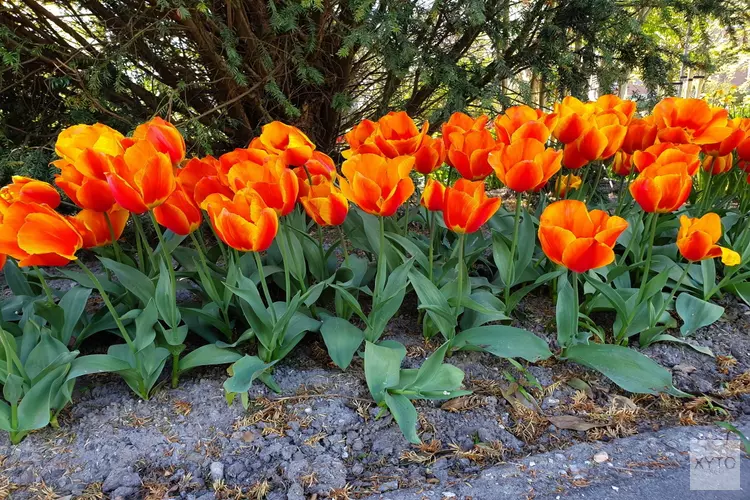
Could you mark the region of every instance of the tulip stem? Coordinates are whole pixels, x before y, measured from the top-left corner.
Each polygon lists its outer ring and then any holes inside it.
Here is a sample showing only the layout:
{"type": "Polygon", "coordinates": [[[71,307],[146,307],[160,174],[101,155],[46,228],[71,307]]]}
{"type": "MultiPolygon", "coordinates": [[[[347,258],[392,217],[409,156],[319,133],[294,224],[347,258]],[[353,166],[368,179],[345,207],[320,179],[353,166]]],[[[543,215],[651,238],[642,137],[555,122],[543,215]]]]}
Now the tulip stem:
{"type": "Polygon", "coordinates": [[[429,268],[428,270],[429,278],[430,282],[433,282],[434,266],[433,259],[434,261],[434,244],[435,222],[435,215],[432,211],[428,211],[429,225],[429,237],[430,243],[429,247],[428,264],[429,268]]]}
{"type": "Polygon", "coordinates": [[[663,314],[666,310],[669,304],[675,296],[678,290],[682,285],[684,281],[688,274],[691,263],[689,261],[685,267],[680,277],[673,288],[667,300],[663,304],[660,310],[656,316],[655,315],[654,324],[651,325],[652,327],[656,325],[663,314]]]}
{"type": "Polygon", "coordinates": [[[115,256],[116,261],[122,264],[122,259],[121,250],[118,242],[117,241],[116,234],[108,212],[103,212],[105,220],[107,224],[110,235],[115,256]]]}
{"type": "Polygon", "coordinates": [[[465,233],[459,233],[458,243],[457,282],[458,295],[456,300],[455,313],[456,323],[458,323],[458,317],[460,313],[460,309],[462,304],[463,294],[463,269],[465,265],[464,259],[465,249],[465,233]]]}
{"type": "Polygon", "coordinates": [[[93,283],[96,287],[106,306],[113,318],[121,334],[133,353],[135,354],[136,351],[133,342],[124,326],[120,317],[112,303],[108,295],[102,286],[96,275],[91,272],[86,265],[81,262],[80,259],[76,259],[76,262],[93,283]]]}
{"type": "Polygon", "coordinates": [[[645,288],[644,284],[648,282],[651,264],[651,261],[658,222],[658,213],[652,213],[649,217],[650,228],[644,272],[642,276],[639,290],[637,303],[639,303],[642,297],[645,288]]]}
{"type": "Polygon", "coordinates": [[[255,260],[259,275],[259,279],[269,308],[271,312],[271,314],[274,324],[276,323],[276,315],[274,306],[271,298],[270,291],[266,282],[265,275],[263,269],[263,265],[260,256],[258,252],[253,252],[255,260]]]}
{"type": "Polygon", "coordinates": [[[408,229],[410,212],[409,207],[409,200],[407,199],[404,205],[405,209],[404,221],[403,230],[403,235],[405,238],[408,234],[408,229]]]}
{"type": "MultiPolygon", "coordinates": [[[[166,245],[166,242],[158,222],[157,221],[153,211],[149,211],[152,223],[156,232],[164,263],[168,270],[170,279],[172,295],[173,300],[176,302],[176,282],[174,270],[170,253],[166,245]]],[[[175,327],[178,325],[169,325],[175,327]]]]}
{"type": "Polygon", "coordinates": [[[615,215],[619,216],[621,212],[623,207],[624,197],[625,188],[630,184],[630,179],[632,174],[628,174],[627,179],[627,185],[625,181],[626,177],[621,175],[618,191],[618,195],[617,206],[615,211],[615,215]]]}
{"type": "Polygon", "coordinates": [[[146,237],[140,218],[139,214],[133,214],[133,218],[134,224],[136,228],[138,240],[140,243],[138,246],[139,268],[141,272],[145,273],[145,259],[148,248],[149,257],[151,254],[151,249],[146,237]]]}
{"type": "Polygon", "coordinates": [[[51,290],[38,266],[33,266],[34,269],[37,275],[41,285],[47,297],[49,304],[54,304],[54,297],[51,290]]]}
{"type": "MultiPolygon", "coordinates": [[[[197,231],[190,233],[190,237],[197,252],[199,256],[200,261],[204,271],[210,279],[211,271],[207,263],[204,252],[204,249],[200,243],[199,239],[195,235],[196,232],[200,233],[200,227],[197,231]]],[[[220,308],[225,322],[227,326],[231,329],[230,322],[227,309],[229,304],[224,305],[226,306],[220,308]]]]}
{"type": "MultiPolygon", "coordinates": [[[[576,199],[581,200],[585,199],[584,192],[588,189],[586,184],[591,166],[589,162],[584,168],[581,183],[581,187],[576,194],[576,199]]],[[[566,197],[567,199],[567,192],[566,197]]]]}
{"type": "Polygon", "coordinates": [[[284,272],[285,286],[285,297],[287,305],[291,300],[291,280],[289,267],[291,263],[291,257],[289,253],[288,240],[288,230],[285,223],[281,223],[279,227],[280,231],[278,232],[276,240],[278,243],[282,256],[284,272]]]}
{"type": "Polygon", "coordinates": [[[520,219],[522,206],[522,192],[516,192],[516,204],[514,218],[514,228],[506,277],[507,277],[507,282],[505,285],[504,295],[505,297],[506,315],[509,315],[512,311],[508,310],[508,306],[511,288],[515,280],[514,272],[515,268],[514,264],[515,254],[517,248],[519,236],[520,219]]]}
{"type": "Polygon", "coordinates": [[[347,267],[349,266],[349,255],[347,247],[346,238],[345,233],[343,228],[343,224],[342,224],[338,226],[338,229],[340,234],[341,242],[342,247],[344,256],[344,262],[347,267]]]}

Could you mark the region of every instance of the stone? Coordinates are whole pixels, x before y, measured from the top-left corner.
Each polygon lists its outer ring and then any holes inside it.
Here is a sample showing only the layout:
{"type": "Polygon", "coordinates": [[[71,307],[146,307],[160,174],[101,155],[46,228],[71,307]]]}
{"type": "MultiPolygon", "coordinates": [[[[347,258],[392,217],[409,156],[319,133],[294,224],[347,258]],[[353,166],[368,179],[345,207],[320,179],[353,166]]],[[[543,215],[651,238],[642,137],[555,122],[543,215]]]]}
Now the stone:
{"type": "Polygon", "coordinates": [[[113,492],[121,487],[139,488],[141,485],[141,478],[137,473],[120,470],[112,470],[102,484],[102,491],[105,493],[113,492]]]}
{"type": "Polygon", "coordinates": [[[224,464],[221,462],[211,462],[209,469],[209,477],[213,483],[218,483],[224,480],[224,464]]]}

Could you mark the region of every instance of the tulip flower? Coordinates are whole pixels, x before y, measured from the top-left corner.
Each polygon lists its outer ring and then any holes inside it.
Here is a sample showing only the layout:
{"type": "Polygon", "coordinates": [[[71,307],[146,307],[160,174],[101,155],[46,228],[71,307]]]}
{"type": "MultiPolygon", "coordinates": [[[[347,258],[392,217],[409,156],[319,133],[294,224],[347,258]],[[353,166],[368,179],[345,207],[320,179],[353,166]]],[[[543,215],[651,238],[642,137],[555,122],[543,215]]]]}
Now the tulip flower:
{"type": "Polygon", "coordinates": [[[451,144],[447,154],[447,163],[456,169],[462,177],[471,181],[482,180],[492,173],[493,168],[488,160],[489,154],[498,147],[488,130],[482,129],[480,130],[470,130],[465,133],[455,132],[451,133],[450,140],[451,144]]]}
{"type": "Polygon", "coordinates": [[[422,174],[427,175],[439,168],[444,163],[446,154],[444,143],[441,139],[435,139],[429,136],[425,136],[422,144],[418,150],[413,154],[415,161],[415,170],[422,174]]]}
{"type": "Polygon", "coordinates": [[[287,215],[294,209],[299,193],[299,180],[294,171],[288,169],[283,161],[278,157],[265,162],[262,166],[250,161],[244,161],[233,166],[228,175],[229,186],[233,191],[237,192],[245,188],[251,188],[259,193],[268,207],[274,209],[279,216],[287,215]]]}
{"type": "Polygon", "coordinates": [[[450,138],[453,133],[457,132],[462,135],[472,130],[477,131],[484,130],[489,119],[487,115],[482,115],[475,119],[464,113],[460,112],[455,112],[450,116],[449,120],[442,125],[441,133],[445,146],[446,151],[450,149],[452,143],[450,138]]]}
{"type": "Polygon", "coordinates": [[[744,161],[750,161],[750,118],[744,118],[740,120],[738,128],[745,131],[745,136],[742,141],[739,142],[736,148],[736,151],[739,158],[744,161]]]}
{"type": "Polygon", "coordinates": [[[750,130],[750,119],[746,118],[742,119],[738,119],[728,120],[728,125],[732,132],[723,141],[716,143],[703,145],[702,150],[708,155],[720,157],[725,156],[733,152],[745,139],[747,134],[750,130]]]}
{"type": "Polygon", "coordinates": [[[340,178],[340,187],[343,194],[350,202],[354,203],[367,213],[378,216],[387,217],[393,215],[400,206],[406,202],[415,190],[410,174],[415,161],[413,157],[405,156],[389,159],[373,154],[363,154],[353,156],[342,164],[343,178],[340,178]]]}
{"type": "Polygon", "coordinates": [[[342,156],[347,160],[356,154],[381,154],[380,150],[374,142],[374,135],[378,126],[377,122],[366,119],[353,127],[350,131],[346,133],[344,137],[351,148],[342,152],[342,156]]]}
{"type": "Polygon", "coordinates": [[[722,226],[720,217],[715,213],[708,213],[700,218],[691,218],[685,215],[680,216],[680,226],[677,237],[677,247],[684,258],[692,262],[719,257],[726,266],[734,266],[740,264],[741,258],[738,253],[728,248],[722,247],[716,244],[722,236],[722,226]]]}
{"type": "Polygon", "coordinates": [[[45,204],[54,209],[58,207],[61,201],[60,195],[54,187],[45,182],[22,176],[12,176],[12,183],[0,188],[0,197],[8,205],[16,201],[45,204]]]}
{"type": "Polygon", "coordinates": [[[147,141],[153,145],[155,149],[161,153],[168,155],[172,164],[177,165],[184,159],[186,151],[186,147],[184,139],[181,134],[174,125],[160,117],[156,117],[151,120],[138,126],[133,133],[133,139],[136,141],[147,141]]]}
{"type": "Polygon", "coordinates": [[[238,148],[228,153],[223,154],[219,158],[219,163],[218,170],[220,181],[228,186],[230,186],[229,175],[234,166],[242,162],[253,162],[259,169],[269,158],[278,158],[278,155],[273,154],[260,147],[258,137],[252,141],[259,147],[242,148],[238,148]]]}
{"type": "Polygon", "coordinates": [[[48,206],[44,204],[17,201],[13,203],[5,210],[0,228],[0,254],[8,255],[18,260],[19,266],[63,266],[76,259],[75,253],[82,247],[83,241],[82,237],[71,223],[48,206]]]}
{"type": "Polygon", "coordinates": [[[111,171],[112,159],[106,155],[86,150],[77,157],[75,164],[66,159],[57,160],[51,163],[61,171],[55,177],[55,184],[79,207],[105,213],[116,203],[106,180],[106,172],[111,171]],[[96,176],[86,175],[92,173],[96,176]]]}
{"type": "Polygon", "coordinates": [[[634,118],[627,127],[627,131],[621,146],[621,150],[626,154],[631,155],[636,151],[641,151],[646,149],[654,144],[656,140],[657,128],[651,121],[644,119],[634,118]]]}
{"type": "Polygon", "coordinates": [[[548,115],[539,110],[525,105],[509,107],[505,112],[494,120],[494,126],[497,142],[508,145],[515,141],[528,138],[532,138],[544,143],[549,139],[551,132],[555,127],[557,123],[557,115],[553,113],[548,115]]]}
{"type": "Polygon", "coordinates": [[[104,246],[112,244],[120,238],[130,216],[129,212],[117,206],[107,213],[110,219],[112,226],[111,232],[106,218],[105,213],[88,209],[84,209],[74,216],[66,218],[74,226],[81,236],[83,240],[83,248],[92,248],[104,246]]]}
{"type": "Polygon", "coordinates": [[[443,216],[447,228],[456,233],[465,234],[475,232],[493,216],[499,208],[502,202],[500,198],[487,198],[484,181],[470,181],[466,179],[458,179],[454,186],[445,188],[443,204],[443,216]]]}
{"type": "Polygon", "coordinates": [[[374,143],[378,148],[382,154],[388,158],[394,158],[405,155],[411,155],[417,152],[421,145],[429,127],[429,123],[425,120],[420,131],[405,111],[391,112],[378,120],[378,124],[373,136],[374,143]]]}
{"type": "Polygon", "coordinates": [[[205,198],[214,193],[220,193],[231,198],[234,192],[221,180],[220,164],[218,160],[210,156],[201,159],[197,158],[193,158],[186,163],[184,167],[176,170],[176,179],[178,187],[182,189],[199,207],[204,208],[203,205],[205,198]]]}
{"type": "Polygon", "coordinates": [[[250,148],[254,148],[263,149],[271,154],[280,156],[286,165],[295,166],[301,166],[311,159],[316,146],[302,131],[293,126],[285,124],[279,121],[275,121],[263,126],[261,135],[250,143],[250,148]]]}
{"type": "Polygon", "coordinates": [[[332,158],[322,152],[314,151],[311,159],[307,161],[303,167],[296,167],[294,170],[300,180],[304,180],[308,178],[308,172],[310,176],[321,175],[325,176],[329,181],[333,181],[336,177],[336,167],[332,158]]]}
{"type": "Polygon", "coordinates": [[[599,97],[595,103],[596,106],[600,112],[614,112],[623,117],[621,121],[624,126],[630,123],[636,111],[637,106],[635,101],[622,99],[618,96],[613,94],[607,94],[599,97]]]}
{"type": "Polygon", "coordinates": [[[154,208],[154,215],[158,223],[175,233],[179,235],[188,235],[200,227],[202,221],[202,217],[200,209],[189,195],[182,188],[177,188],[164,203],[154,208]]]}
{"type": "Polygon", "coordinates": [[[632,159],[631,155],[622,151],[618,151],[614,156],[612,164],[612,172],[617,175],[624,177],[629,175],[633,170],[632,159]]]}
{"type": "Polygon", "coordinates": [[[560,176],[557,180],[555,184],[555,191],[560,199],[564,197],[572,190],[576,190],[580,188],[582,184],[581,178],[571,173],[566,175],[560,176]]]}
{"type": "Polygon", "coordinates": [[[87,150],[107,155],[113,157],[118,156],[123,153],[124,149],[122,143],[125,138],[121,133],[107,126],[100,123],[92,125],[81,124],[70,127],[62,131],[58,136],[55,146],[56,155],[75,163],[81,153],[87,150]]]}
{"type": "Polygon", "coordinates": [[[509,188],[519,193],[529,191],[538,191],[543,188],[551,177],[561,169],[562,153],[551,148],[545,148],[542,141],[532,138],[514,140],[510,145],[502,145],[501,148],[490,153],[488,159],[500,181],[509,188]]]}
{"type": "Polygon", "coordinates": [[[323,175],[312,176],[312,186],[308,180],[300,183],[300,201],[306,212],[319,226],[335,226],[343,224],[348,212],[348,203],[346,197],[323,175]]]}
{"type": "Polygon", "coordinates": [[[728,155],[718,157],[709,155],[705,157],[702,166],[704,171],[712,175],[719,175],[730,171],[733,167],[734,159],[732,153],[726,154],[728,155]]]}
{"type": "Polygon", "coordinates": [[[434,179],[428,179],[421,197],[420,204],[428,210],[431,211],[442,211],[445,191],[445,185],[434,179]]]}
{"type": "Polygon", "coordinates": [[[206,198],[205,203],[210,220],[218,236],[224,243],[237,250],[244,251],[259,252],[267,250],[273,241],[278,231],[278,217],[275,210],[268,207],[258,192],[252,189],[246,188],[235,193],[232,199],[218,193],[212,194],[206,198]]]}
{"type": "Polygon", "coordinates": [[[643,151],[636,151],[632,157],[632,162],[639,173],[647,167],[656,163],[660,164],[683,163],[686,165],[688,173],[692,176],[696,173],[700,165],[699,153],[701,148],[697,145],[685,144],[659,143],[652,146],[643,151]]]}
{"type": "Polygon", "coordinates": [[[728,112],[724,109],[711,107],[704,101],[700,99],[689,99],[674,97],[662,99],[653,109],[653,118],[658,130],[657,135],[661,142],[669,142],[681,144],[713,144],[721,142],[732,134],[732,129],[728,125],[728,112]]]}
{"type": "Polygon", "coordinates": [[[692,178],[688,172],[686,163],[676,162],[664,164],[656,163],[645,168],[629,186],[631,194],[645,212],[654,213],[665,213],[675,211],[685,203],[690,193],[692,186],[692,178]]]}
{"type": "Polygon", "coordinates": [[[550,204],[541,214],[538,234],[543,251],[550,260],[571,270],[578,273],[606,266],[614,261],[613,248],[617,239],[628,226],[627,221],[618,216],[609,216],[606,212],[599,210],[589,211],[583,202],[575,200],[563,200],[550,204]]]}
{"type": "Polygon", "coordinates": [[[139,141],[126,150],[124,154],[116,159],[113,165],[113,171],[106,174],[107,181],[114,197],[115,201],[125,209],[137,214],[141,214],[163,203],[169,197],[176,187],[176,182],[171,161],[169,156],[156,150],[154,146],[148,141],[139,141]]]}
{"type": "Polygon", "coordinates": [[[626,126],[621,124],[622,117],[617,115],[615,110],[598,115],[593,122],[588,124],[581,135],[576,140],[564,145],[563,163],[567,168],[577,169],[592,161],[607,159],[615,154],[622,144],[627,131],[626,126]]]}

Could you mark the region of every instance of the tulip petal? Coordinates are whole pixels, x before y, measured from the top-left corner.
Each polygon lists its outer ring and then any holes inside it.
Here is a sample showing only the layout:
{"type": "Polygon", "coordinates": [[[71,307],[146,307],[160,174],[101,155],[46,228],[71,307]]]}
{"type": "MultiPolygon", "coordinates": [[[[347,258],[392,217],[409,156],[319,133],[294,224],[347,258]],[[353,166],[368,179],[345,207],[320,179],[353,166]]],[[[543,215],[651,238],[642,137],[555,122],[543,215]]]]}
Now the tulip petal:
{"type": "Polygon", "coordinates": [[[148,208],[144,202],[142,196],[119,175],[115,173],[108,173],[107,179],[111,192],[116,202],[127,210],[136,214],[141,214],[147,212],[148,208]]]}
{"type": "Polygon", "coordinates": [[[568,230],[554,225],[548,226],[540,225],[538,233],[541,246],[547,257],[555,263],[561,265],[563,264],[563,255],[564,251],[570,244],[576,240],[575,234],[568,230]]]}
{"type": "Polygon", "coordinates": [[[82,238],[72,226],[60,216],[55,216],[44,213],[32,213],[27,216],[25,223],[18,232],[18,244],[21,249],[30,254],[40,254],[53,253],[69,260],[74,260],[76,251],[82,247],[82,238]]]}
{"type": "Polygon", "coordinates": [[[580,273],[606,266],[614,261],[614,254],[613,249],[593,238],[582,238],[576,240],[566,247],[562,256],[563,265],[572,271],[580,273]]]}

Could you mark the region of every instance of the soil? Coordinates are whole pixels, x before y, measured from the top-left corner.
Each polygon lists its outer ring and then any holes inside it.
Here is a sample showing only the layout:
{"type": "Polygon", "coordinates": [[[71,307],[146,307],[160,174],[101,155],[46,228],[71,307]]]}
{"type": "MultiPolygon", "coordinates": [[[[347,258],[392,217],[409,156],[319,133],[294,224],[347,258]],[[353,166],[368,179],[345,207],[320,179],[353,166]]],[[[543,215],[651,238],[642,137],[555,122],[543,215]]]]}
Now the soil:
{"type": "MultiPolygon", "coordinates": [[[[356,359],[345,373],[333,366],[318,335],[310,335],[273,373],[283,392],[274,395],[259,383],[251,388],[251,407],[245,412],[239,401],[228,407],[221,387],[227,375],[223,368],[197,370],[185,376],[176,390],[160,387],[150,401],[140,401],[119,378],[107,375],[85,377],[78,382],[73,403],[60,417],[60,429],[47,428],[32,434],[18,446],[11,446],[6,435],[0,435],[0,498],[52,498],[69,495],[78,498],[265,498],[274,499],[335,498],[475,498],[524,497],[551,498],[633,476],[633,470],[657,471],[684,466],[690,436],[726,433],[710,423],[730,419],[746,432],[750,431],[750,308],[728,295],[719,302],[727,309],[722,320],[697,332],[690,340],[712,349],[714,358],[677,344],[657,344],[642,350],[673,372],[675,387],[696,394],[696,399],[627,395],[599,374],[573,364],[550,361],[517,369],[510,362],[482,353],[458,353],[447,360],[466,371],[465,384],[474,394],[451,402],[417,402],[422,446],[409,445],[389,415],[380,418],[366,388],[361,360],[356,359]],[[608,451],[607,468],[592,459],[599,451],[608,451]]],[[[385,336],[407,345],[406,366],[418,366],[438,344],[424,343],[415,315],[415,297],[409,296],[385,336]]],[[[554,307],[548,296],[529,296],[519,306],[515,325],[531,330],[554,344],[554,307]]]]}

